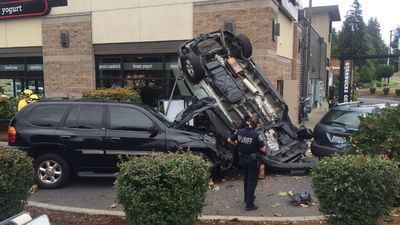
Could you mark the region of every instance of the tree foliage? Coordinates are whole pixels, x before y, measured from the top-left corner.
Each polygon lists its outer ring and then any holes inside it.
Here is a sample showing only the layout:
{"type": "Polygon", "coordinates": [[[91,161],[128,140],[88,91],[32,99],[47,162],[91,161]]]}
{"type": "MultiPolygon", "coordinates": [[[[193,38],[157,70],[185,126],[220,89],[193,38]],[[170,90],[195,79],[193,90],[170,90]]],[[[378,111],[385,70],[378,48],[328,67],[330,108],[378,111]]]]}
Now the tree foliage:
{"type": "Polygon", "coordinates": [[[393,65],[389,65],[381,64],[376,67],[376,78],[377,80],[381,80],[383,78],[389,78],[393,75],[395,70],[394,69],[393,65]]]}

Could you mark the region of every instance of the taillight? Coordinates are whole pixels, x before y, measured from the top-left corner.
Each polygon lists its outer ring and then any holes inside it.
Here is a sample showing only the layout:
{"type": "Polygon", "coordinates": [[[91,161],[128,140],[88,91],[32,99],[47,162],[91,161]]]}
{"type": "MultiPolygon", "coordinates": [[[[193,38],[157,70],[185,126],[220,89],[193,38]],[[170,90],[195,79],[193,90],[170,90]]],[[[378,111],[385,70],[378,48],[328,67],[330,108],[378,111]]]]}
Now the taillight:
{"type": "Polygon", "coordinates": [[[9,126],[8,133],[8,142],[11,143],[15,143],[16,141],[16,135],[17,133],[15,127],[11,126],[9,126]]]}

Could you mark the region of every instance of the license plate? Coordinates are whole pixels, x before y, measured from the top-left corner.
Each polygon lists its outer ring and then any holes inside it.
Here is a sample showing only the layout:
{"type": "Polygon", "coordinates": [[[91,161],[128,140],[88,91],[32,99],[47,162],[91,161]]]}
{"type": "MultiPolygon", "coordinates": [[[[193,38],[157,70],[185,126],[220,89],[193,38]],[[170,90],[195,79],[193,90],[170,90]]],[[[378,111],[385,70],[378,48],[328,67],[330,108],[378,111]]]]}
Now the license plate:
{"type": "Polygon", "coordinates": [[[336,136],[332,136],[332,142],[343,144],[344,143],[347,141],[345,137],[336,136]]]}

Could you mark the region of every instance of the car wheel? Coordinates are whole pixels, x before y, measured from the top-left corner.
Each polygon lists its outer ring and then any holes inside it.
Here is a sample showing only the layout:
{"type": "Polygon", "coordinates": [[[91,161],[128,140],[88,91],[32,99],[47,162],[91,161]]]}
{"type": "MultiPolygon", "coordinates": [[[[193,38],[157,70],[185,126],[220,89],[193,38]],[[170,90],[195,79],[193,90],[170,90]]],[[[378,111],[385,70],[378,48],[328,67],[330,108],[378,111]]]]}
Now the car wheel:
{"type": "Polygon", "coordinates": [[[54,154],[43,154],[34,160],[35,175],[35,179],[36,183],[40,188],[47,189],[53,189],[62,187],[67,184],[71,176],[71,170],[68,162],[62,157],[58,155],[54,154]]]}
{"type": "Polygon", "coordinates": [[[189,53],[189,54],[183,57],[182,63],[182,67],[183,71],[187,77],[192,83],[197,84],[202,80],[205,74],[205,72],[201,66],[200,57],[196,55],[193,53],[189,53]]]}
{"type": "Polygon", "coordinates": [[[234,39],[233,41],[237,43],[241,49],[242,56],[246,58],[250,58],[252,54],[253,49],[252,46],[251,42],[247,36],[243,34],[238,34],[234,39]]]}

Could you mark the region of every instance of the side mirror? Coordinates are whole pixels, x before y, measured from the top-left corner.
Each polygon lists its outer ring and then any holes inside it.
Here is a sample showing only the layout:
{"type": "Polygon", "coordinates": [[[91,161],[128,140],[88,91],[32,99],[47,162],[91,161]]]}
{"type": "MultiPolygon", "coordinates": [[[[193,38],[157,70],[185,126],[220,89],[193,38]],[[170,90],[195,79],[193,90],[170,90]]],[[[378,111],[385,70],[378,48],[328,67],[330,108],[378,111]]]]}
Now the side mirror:
{"type": "Polygon", "coordinates": [[[154,137],[159,133],[159,129],[158,126],[157,126],[154,124],[149,126],[145,129],[150,133],[150,137],[154,137]]]}

